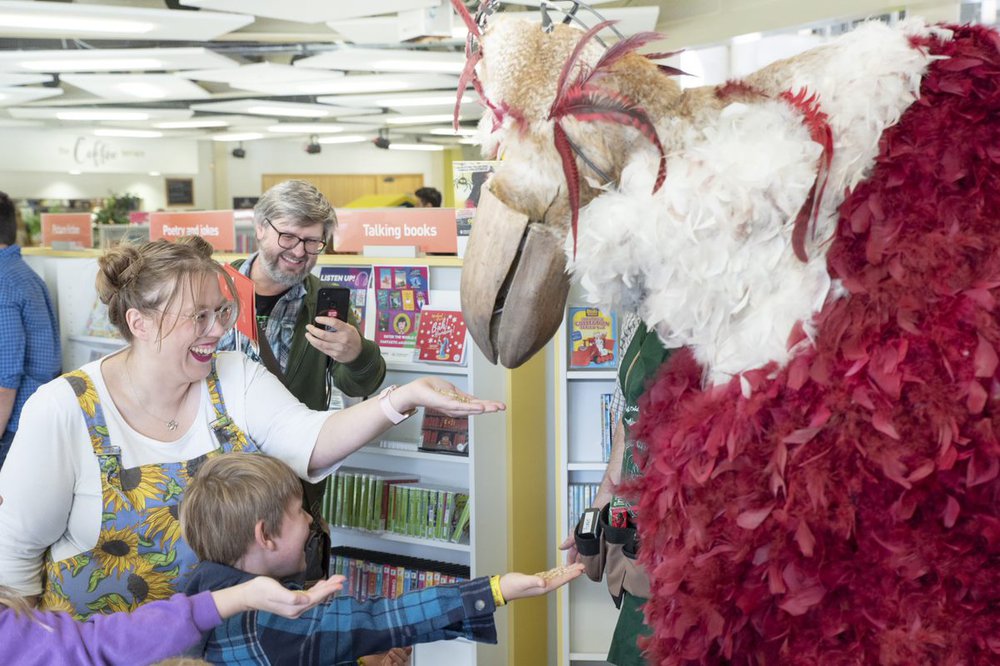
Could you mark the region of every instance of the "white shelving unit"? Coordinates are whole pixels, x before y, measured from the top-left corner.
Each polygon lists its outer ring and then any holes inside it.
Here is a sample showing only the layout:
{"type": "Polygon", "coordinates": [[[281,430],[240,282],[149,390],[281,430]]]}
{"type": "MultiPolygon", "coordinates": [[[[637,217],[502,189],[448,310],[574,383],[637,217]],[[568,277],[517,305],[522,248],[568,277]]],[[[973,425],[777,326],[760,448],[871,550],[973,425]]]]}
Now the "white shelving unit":
{"type": "MultiPolygon", "coordinates": [[[[455,543],[392,534],[340,528],[332,529],[333,546],[348,546],[469,566],[472,577],[510,571],[536,572],[546,568],[545,524],[537,519],[538,508],[546,503],[544,478],[546,447],[537,434],[546,431],[545,360],[513,372],[490,364],[469,340],[466,367],[404,361],[388,363],[386,384],[401,384],[425,375],[437,375],[478,396],[507,401],[507,412],[469,418],[469,453],[467,457],[379,447],[375,441],[350,456],[344,464],[348,466],[416,474],[425,482],[468,489],[471,503],[469,543],[455,543]]],[[[96,297],[94,285],[99,251],[64,252],[39,249],[25,249],[25,260],[45,279],[55,299],[60,322],[64,372],[118,349],[122,341],[86,335],[87,322],[96,297]]],[[[450,665],[491,666],[545,663],[548,631],[545,598],[522,600],[495,613],[500,645],[482,645],[460,640],[417,646],[413,660],[414,666],[450,665]]],[[[429,305],[434,308],[460,309],[459,292],[461,261],[453,257],[432,257],[417,259],[369,259],[361,256],[320,256],[316,272],[325,265],[428,265],[430,281],[429,305]]],[[[421,414],[384,433],[384,440],[417,443],[421,438],[421,414]]],[[[373,339],[374,316],[368,315],[366,337],[373,339]]],[[[368,313],[374,313],[374,293],[369,292],[368,313]]],[[[218,261],[230,261],[238,255],[217,255],[218,261]]]]}
{"type": "MultiPolygon", "coordinates": [[[[607,462],[601,462],[601,417],[600,394],[614,392],[617,374],[616,370],[567,370],[568,339],[565,321],[557,333],[554,347],[555,453],[555,513],[557,542],[561,543],[569,535],[568,490],[570,483],[599,483],[607,466],[607,462]]],[[[611,641],[618,613],[603,581],[597,584],[582,576],[556,593],[557,650],[557,666],[604,664],[611,641]]],[[[581,305],[585,302],[578,286],[573,286],[568,297],[568,305],[581,305]]]]}

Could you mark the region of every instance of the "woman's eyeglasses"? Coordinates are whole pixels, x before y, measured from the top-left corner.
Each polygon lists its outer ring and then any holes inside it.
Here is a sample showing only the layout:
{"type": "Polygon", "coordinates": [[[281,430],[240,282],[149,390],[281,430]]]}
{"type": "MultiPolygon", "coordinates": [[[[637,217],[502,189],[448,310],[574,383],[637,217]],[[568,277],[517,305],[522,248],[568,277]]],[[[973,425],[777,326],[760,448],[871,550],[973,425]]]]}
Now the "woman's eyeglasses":
{"type": "Polygon", "coordinates": [[[304,249],[307,254],[316,255],[320,254],[326,245],[326,240],[308,239],[277,229],[269,219],[265,217],[264,219],[267,223],[278,235],[278,245],[284,249],[290,250],[296,248],[301,242],[304,246],[304,249]]]}
{"type": "Polygon", "coordinates": [[[195,335],[200,337],[206,335],[215,326],[216,322],[220,323],[225,333],[235,325],[238,315],[238,309],[233,301],[228,301],[215,309],[204,309],[192,314],[179,314],[178,317],[190,319],[194,326],[195,335]]]}

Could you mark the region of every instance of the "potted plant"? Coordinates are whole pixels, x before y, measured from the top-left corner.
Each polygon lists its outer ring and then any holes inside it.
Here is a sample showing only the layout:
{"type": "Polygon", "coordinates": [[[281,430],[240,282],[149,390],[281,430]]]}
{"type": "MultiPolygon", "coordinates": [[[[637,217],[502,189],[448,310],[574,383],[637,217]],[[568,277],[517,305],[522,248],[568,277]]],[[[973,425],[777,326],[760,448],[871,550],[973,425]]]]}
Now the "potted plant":
{"type": "Polygon", "coordinates": [[[111,193],[109,197],[105,198],[101,206],[96,212],[95,222],[99,225],[104,224],[129,224],[129,213],[140,209],[141,203],[141,199],[137,196],[128,193],[120,194],[111,193]]]}

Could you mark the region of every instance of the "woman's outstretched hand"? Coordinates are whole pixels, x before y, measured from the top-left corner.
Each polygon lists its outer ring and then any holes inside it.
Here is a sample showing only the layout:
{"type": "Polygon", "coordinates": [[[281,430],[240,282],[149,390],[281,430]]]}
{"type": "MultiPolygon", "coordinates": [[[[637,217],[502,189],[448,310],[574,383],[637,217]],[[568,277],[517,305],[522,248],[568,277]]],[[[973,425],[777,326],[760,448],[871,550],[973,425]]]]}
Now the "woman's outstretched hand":
{"type": "Polygon", "coordinates": [[[462,416],[495,412],[505,410],[505,404],[497,401],[481,399],[464,392],[448,381],[435,377],[423,377],[402,386],[390,394],[390,400],[397,411],[406,412],[417,407],[429,407],[451,416],[462,416]]]}

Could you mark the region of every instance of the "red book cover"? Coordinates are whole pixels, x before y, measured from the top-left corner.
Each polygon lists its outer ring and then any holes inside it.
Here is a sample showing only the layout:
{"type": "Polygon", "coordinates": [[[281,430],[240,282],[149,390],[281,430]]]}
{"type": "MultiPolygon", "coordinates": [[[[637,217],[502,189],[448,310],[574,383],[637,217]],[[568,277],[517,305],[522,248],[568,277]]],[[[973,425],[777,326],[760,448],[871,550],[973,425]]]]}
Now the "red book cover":
{"type": "Polygon", "coordinates": [[[424,309],[421,313],[417,338],[418,358],[422,361],[448,363],[460,365],[465,364],[466,324],[460,311],[437,311],[424,309]]]}

